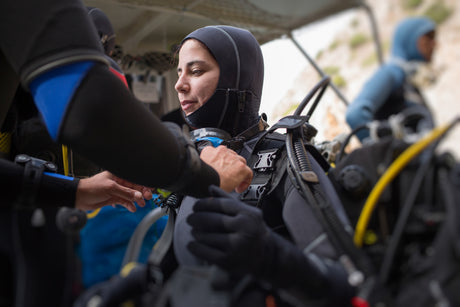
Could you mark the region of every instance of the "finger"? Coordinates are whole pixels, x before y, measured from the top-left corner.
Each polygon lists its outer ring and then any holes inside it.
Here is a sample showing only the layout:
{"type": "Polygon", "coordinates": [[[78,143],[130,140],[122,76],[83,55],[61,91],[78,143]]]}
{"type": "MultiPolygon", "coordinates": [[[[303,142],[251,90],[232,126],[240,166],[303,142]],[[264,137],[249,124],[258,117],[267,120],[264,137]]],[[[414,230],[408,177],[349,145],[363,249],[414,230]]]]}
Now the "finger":
{"type": "Polygon", "coordinates": [[[113,197],[111,198],[94,205],[94,209],[99,208],[106,206],[111,206],[116,209],[117,205],[124,207],[131,212],[135,212],[137,209],[134,203],[130,201],[127,201],[121,198],[113,197]]]}
{"type": "Polygon", "coordinates": [[[229,248],[230,246],[230,235],[228,234],[223,234],[219,233],[194,230],[196,229],[192,230],[192,234],[196,241],[200,243],[218,250],[224,252],[222,253],[227,253],[228,246],[229,248]]]}
{"type": "Polygon", "coordinates": [[[143,197],[139,198],[141,199],[135,201],[137,205],[141,206],[139,207],[144,207],[146,203],[143,197]]]}
{"type": "Polygon", "coordinates": [[[150,199],[152,195],[151,189],[147,187],[137,184],[131,182],[121,178],[115,176],[113,177],[114,181],[123,186],[141,192],[146,199],[150,199]]]}
{"type": "Polygon", "coordinates": [[[244,161],[244,163],[241,163],[240,167],[238,167],[238,171],[235,175],[235,180],[237,184],[235,188],[236,193],[241,193],[248,188],[253,178],[253,173],[250,167],[247,166],[244,161]]]}
{"type": "Polygon", "coordinates": [[[225,253],[219,250],[209,246],[200,243],[196,241],[193,241],[189,243],[188,242],[187,247],[190,251],[193,254],[199,258],[211,263],[214,264],[223,262],[223,260],[225,257],[225,253]]]}
{"type": "Polygon", "coordinates": [[[110,194],[114,196],[122,199],[126,201],[133,202],[133,201],[137,202],[140,206],[144,206],[145,204],[142,193],[139,191],[126,187],[123,186],[117,183],[116,182],[112,190],[111,188],[110,194]]]}
{"type": "Polygon", "coordinates": [[[242,162],[244,162],[242,163],[246,165],[247,164],[247,160],[243,157],[239,155],[238,156],[239,160],[242,162]]]}
{"type": "Polygon", "coordinates": [[[132,202],[125,201],[123,200],[119,200],[117,203],[117,205],[120,205],[127,209],[128,211],[132,212],[136,212],[137,209],[134,203],[132,202]]]}
{"type": "Polygon", "coordinates": [[[242,208],[238,200],[232,198],[216,197],[209,197],[211,198],[206,198],[198,200],[193,206],[193,212],[197,213],[200,212],[206,212],[213,213],[222,214],[230,216],[234,216],[238,214],[242,208]]]}
{"type": "Polygon", "coordinates": [[[232,196],[228,193],[219,187],[215,185],[210,185],[208,189],[211,196],[220,197],[232,198],[232,196]]]}
{"type": "Polygon", "coordinates": [[[210,212],[199,212],[190,214],[187,218],[187,223],[194,229],[205,231],[220,233],[227,233],[232,231],[228,225],[231,225],[231,217],[220,213],[210,212]]]}
{"type": "Polygon", "coordinates": [[[252,181],[252,175],[251,178],[246,178],[240,185],[235,188],[235,190],[237,193],[241,193],[245,191],[250,185],[252,181]]]}
{"type": "Polygon", "coordinates": [[[148,188],[149,187],[144,187],[142,191],[143,198],[147,200],[151,200],[153,197],[152,189],[148,188]]]}

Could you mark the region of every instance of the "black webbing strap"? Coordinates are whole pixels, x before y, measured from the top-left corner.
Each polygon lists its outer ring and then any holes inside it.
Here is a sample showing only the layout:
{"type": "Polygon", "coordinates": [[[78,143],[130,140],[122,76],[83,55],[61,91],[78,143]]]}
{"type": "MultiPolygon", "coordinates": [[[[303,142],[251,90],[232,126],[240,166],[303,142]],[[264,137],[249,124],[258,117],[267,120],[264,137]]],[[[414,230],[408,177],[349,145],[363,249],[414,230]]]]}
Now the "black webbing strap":
{"type": "Polygon", "coordinates": [[[16,156],[15,161],[18,164],[24,165],[24,172],[22,184],[21,193],[17,200],[16,207],[19,208],[33,208],[37,195],[43,174],[45,170],[56,172],[56,167],[53,163],[39,159],[35,158],[23,154],[19,154],[21,155],[16,156]]]}

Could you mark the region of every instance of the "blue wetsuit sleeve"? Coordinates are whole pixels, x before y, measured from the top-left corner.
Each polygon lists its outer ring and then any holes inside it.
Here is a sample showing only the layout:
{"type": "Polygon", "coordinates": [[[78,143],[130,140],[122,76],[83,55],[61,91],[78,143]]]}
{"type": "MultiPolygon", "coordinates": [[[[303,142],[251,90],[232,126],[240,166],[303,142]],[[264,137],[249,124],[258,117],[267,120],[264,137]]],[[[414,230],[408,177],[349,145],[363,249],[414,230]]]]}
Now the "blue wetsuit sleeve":
{"type": "MultiPolygon", "coordinates": [[[[402,84],[404,77],[401,70],[394,66],[386,65],[379,69],[365,84],[362,90],[354,101],[348,106],[346,113],[346,120],[351,129],[354,129],[362,125],[369,123],[373,120],[376,113],[385,103],[392,92],[402,84]]],[[[361,141],[369,135],[368,130],[361,130],[356,134],[361,141]]]]}
{"type": "Polygon", "coordinates": [[[65,145],[102,168],[110,171],[121,178],[146,186],[162,188],[194,196],[206,195],[210,184],[219,185],[219,176],[215,170],[195,157],[185,143],[180,141],[163,123],[138,100],[134,96],[120,79],[113,74],[106,65],[93,62],[82,62],[65,65],[42,74],[32,81],[30,88],[38,108],[44,118],[50,134],[54,140],[65,145]]]}
{"type": "Polygon", "coordinates": [[[41,75],[31,82],[30,87],[31,92],[37,106],[43,117],[48,130],[52,138],[56,141],[58,137],[60,127],[67,108],[73,96],[81,81],[94,63],[89,61],[84,61],[62,66],[45,73],[41,75]]]}

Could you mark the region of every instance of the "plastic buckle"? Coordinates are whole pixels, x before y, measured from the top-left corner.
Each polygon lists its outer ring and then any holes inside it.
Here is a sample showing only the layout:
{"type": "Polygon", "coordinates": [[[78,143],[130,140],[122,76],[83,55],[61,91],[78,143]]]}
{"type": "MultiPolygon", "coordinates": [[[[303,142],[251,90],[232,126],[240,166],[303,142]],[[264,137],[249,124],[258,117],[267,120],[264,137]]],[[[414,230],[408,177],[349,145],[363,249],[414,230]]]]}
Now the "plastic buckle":
{"type": "Polygon", "coordinates": [[[274,148],[276,149],[272,149],[258,152],[257,155],[258,155],[258,159],[256,163],[254,165],[253,169],[259,172],[263,172],[274,169],[274,163],[277,157],[278,148],[274,148]]]}
{"type": "Polygon", "coordinates": [[[259,200],[261,196],[265,191],[267,187],[268,183],[264,183],[266,184],[251,184],[245,192],[241,195],[241,199],[250,201],[251,200],[259,200]]]}
{"type": "Polygon", "coordinates": [[[16,204],[16,208],[33,208],[33,205],[38,192],[39,185],[40,185],[42,176],[45,171],[56,172],[58,167],[51,162],[32,157],[24,154],[20,154],[15,157],[15,163],[22,165],[24,165],[24,171],[23,182],[22,186],[21,193],[16,204]]]}

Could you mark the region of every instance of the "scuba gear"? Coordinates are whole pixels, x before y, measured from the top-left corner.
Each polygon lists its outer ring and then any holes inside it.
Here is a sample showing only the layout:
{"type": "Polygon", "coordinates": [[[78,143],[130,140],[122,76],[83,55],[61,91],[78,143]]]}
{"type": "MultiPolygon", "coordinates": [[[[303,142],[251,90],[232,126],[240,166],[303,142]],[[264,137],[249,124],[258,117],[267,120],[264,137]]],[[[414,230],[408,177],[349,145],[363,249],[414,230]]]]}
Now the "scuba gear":
{"type": "Polygon", "coordinates": [[[69,306],[75,295],[74,291],[78,285],[75,281],[76,271],[76,260],[73,256],[73,250],[72,241],[69,236],[58,229],[55,220],[61,209],[60,206],[74,206],[79,179],[56,175],[47,171],[55,172],[56,167],[49,162],[24,155],[19,155],[15,159],[16,163],[0,159],[1,170],[3,174],[0,178],[7,178],[1,184],[3,188],[3,204],[0,215],[1,223],[4,227],[0,237],[2,261],[2,285],[6,284],[9,291],[0,293],[0,300],[7,306],[36,306],[38,302],[46,302],[51,305],[60,306],[69,306]]]}
{"type": "MultiPolygon", "coordinates": [[[[186,158],[183,158],[187,167],[183,169],[179,181],[170,184],[167,188],[167,190],[172,191],[181,191],[181,194],[194,194],[198,196],[202,196],[207,194],[207,191],[190,191],[184,190],[185,186],[190,185],[191,181],[198,179],[194,175],[198,173],[203,170],[204,163],[200,161],[199,155],[195,149],[195,147],[186,134],[181,129],[177,124],[170,122],[164,122],[164,126],[174,135],[181,147],[185,148],[185,153],[186,158]]],[[[217,176],[217,182],[219,179],[217,176]]]]}
{"type": "MultiPolygon", "coordinates": [[[[284,149],[286,136],[274,133],[277,128],[288,128],[300,132],[306,139],[311,140],[316,130],[306,123],[306,117],[291,116],[283,119],[273,127],[266,131],[266,127],[254,129],[255,133],[250,133],[248,137],[240,140],[241,145],[237,146],[239,154],[246,158],[250,167],[254,170],[254,177],[249,189],[239,196],[247,203],[253,203],[263,211],[264,219],[268,227],[274,230],[285,238],[292,242],[287,243],[291,248],[284,247],[285,253],[283,259],[293,258],[288,262],[293,264],[293,270],[298,265],[298,269],[308,267],[300,265],[311,261],[302,255],[298,262],[293,260],[298,250],[305,250],[307,254],[314,254],[321,255],[319,262],[326,258],[330,258],[333,265],[337,270],[334,274],[323,276],[328,284],[333,278],[336,286],[345,291],[340,294],[336,292],[337,297],[329,298],[332,302],[338,300],[343,304],[348,304],[352,296],[353,288],[362,282],[362,273],[355,268],[354,257],[347,258],[343,247],[337,255],[336,246],[330,244],[329,240],[335,239],[325,228],[330,226],[319,222],[314,213],[314,205],[306,202],[301,190],[295,189],[295,184],[286,172],[287,166],[286,150],[284,149]],[[347,273],[344,267],[348,269],[347,273]]],[[[178,215],[174,245],[174,251],[180,266],[198,265],[203,263],[203,259],[196,258],[185,246],[192,248],[190,244],[196,240],[189,234],[195,235],[195,229],[187,223],[188,218],[196,215],[190,211],[196,200],[186,197],[178,215]]],[[[359,252],[353,245],[351,234],[347,230],[345,213],[338,202],[331,185],[327,183],[325,172],[329,167],[320,154],[311,145],[308,156],[322,188],[326,190],[324,194],[327,200],[321,200],[321,205],[334,211],[338,209],[340,218],[333,220],[338,230],[348,236],[348,246],[359,252]],[[330,198],[333,205],[327,204],[330,198]]],[[[230,256],[223,252],[223,260],[209,259],[210,255],[201,255],[204,260],[226,266],[230,256]]],[[[293,294],[309,291],[302,287],[303,283],[299,283],[287,292],[299,299],[305,301],[305,297],[300,298],[293,294]]],[[[282,285],[275,282],[276,277],[267,281],[273,294],[284,290],[282,285]]],[[[248,266],[253,267],[250,260],[245,260],[247,266],[243,263],[231,265],[233,270],[237,265],[246,275],[248,266]]],[[[266,270],[277,272],[281,269],[275,259],[271,268],[266,270]]],[[[221,246],[228,239],[216,240],[223,250],[232,247],[227,245],[221,246]]],[[[225,142],[232,145],[239,138],[240,134],[225,142]]],[[[290,277],[308,280],[309,274],[300,276],[290,277]]],[[[209,225],[215,225],[211,218],[215,215],[205,210],[210,216],[209,225]]],[[[327,83],[323,81],[316,89],[322,88],[327,83]]],[[[205,249],[194,249],[199,253],[207,252],[205,249]]],[[[242,250],[238,249],[242,257],[248,258],[242,250]]],[[[278,240],[274,239],[269,243],[276,245],[278,240]]],[[[221,198],[213,198],[214,202],[219,202],[221,198]]],[[[247,228],[241,227],[236,227],[242,231],[247,228]]],[[[198,221],[194,226],[200,228],[198,221]]],[[[286,287],[290,288],[290,284],[286,283],[286,287]]],[[[251,127],[260,127],[256,124],[251,127]]],[[[256,292],[260,287],[255,287],[256,292]]],[[[224,238],[227,232],[223,232],[224,238]]],[[[232,269],[229,275],[233,275],[232,269]]],[[[319,291],[315,294],[321,295],[319,291]]]]}
{"type": "Polygon", "coordinates": [[[39,190],[39,184],[41,183],[41,179],[45,170],[55,172],[57,168],[54,164],[40,159],[35,158],[25,155],[19,155],[15,157],[15,163],[24,165],[24,178],[22,186],[21,198],[18,200],[17,205],[20,207],[29,208],[33,208],[37,194],[39,190]]]}
{"type": "MultiPolygon", "coordinates": [[[[15,157],[15,162],[18,164],[24,165],[24,179],[22,185],[21,197],[17,201],[16,209],[35,209],[34,216],[43,216],[42,209],[36,207],[35,202],[39,190],[39,186],[46,171],[55,173],[57,169],[57,166],[50,162],[22,154],[15,157]]],[[[56,224],[59,229],[65,233],[73,235],[78,233],[78,231],[86,225],[86,214],[81,210],[69,207],[61,207],[56,214],[56,224]]],[[[46,221],[42,221],[39,225],[43,225],[46,221]]],[[[67,180],[73,180],[69,176],[67,180]]],[[[59,176],[62,178],[65,176],[59,176]]]]}
{"type": "Polygon", "coordinates": [[[215,198],[202,199],[196,202],[193,207],[194,214],[188,216],[187,221],[192,227],[192,234],[194,238],[187,246],[191,252],[204,260],[217,265],[238,276],[248,274],[254,277],[268,282],[275,287],[282,289],[285,295],[301,295],[298,293],[289,291],[292,287],[304,289],[305,295],[311,299],[322,298],[327,292],[333,299],[332,306],[341,306],[344,302],[340,299],[352,295],[339,292],[353,291],[351,287],[345,287],[339,282],[334,282],[342,279],[340,275],[346,272],[339,270],[335,271],[334,265],[330,265],[313,255],[304,255],[302,251],[268,228],[263,220],[262,211],[239,201],[217,187],[211,186],[210,191],[215,198]],[[340,301],[333,301],[338,297],[340,301]],[[330,277],[335,275],[336,279],[330,277]]]}
{"type": "Polygon", "coordinates": [[[225,140],[229,140],[231,137],[226,131],[215,128],[202,128],[196,129],[190,132],[191,141],[195,144],[195,146],[199,153],[201,153],[201,150],[206,146],[210,146],[216,147],[222,144],[225,140]]]}
{"type": "MultiPolygon", "coordinates": [[[[61,176],[55,176],[51,173],[44,172],[39,183],[39,191],[32,207],[52,207],[65,206],[72,207],[75,202],[75,197],[79,180],[80,179],[61,176]]],[[[0,163],[1,179],[0,183],[3,188],[3,199],[5,202],[5,206],[18,203],[18,197],[23,189],[23,178],[25,174],[23,166],[0,158],[0,163]]],[[[26,199],[29,197],[25,197],[21,196],[22,199],[26,199]]]]}
{"type": "Polygon", "coordinates": [[[359,130],[368,129],[370,137],[366,141],[366,145],[367,145],[379,142],[389,137],[411,143],[417,141],[421,135],[434,128],[434,123],[430,113],[425,107],[419,105],[415,105],[405,109],[399,113],[391,116],[386,120],[374,121],[355,128],[345,139],[341,145],[340,150],[336,158],[336,162],[339,162],[343,156],[346,147],[352,138],[359,130]]]}
{"type": "Polygon", "coordinates": [[[425,125],[418,125],[419,129],[398,137],[393,134],[379,139],[353,151],[339,161],[329,175],[339,194],[352,224],[356,229],[353,241],[369,256],[375,268],[380,268],[376,275],[376,283],[368,290],[369,302],[386,306],[406,306],[414,303],[418,306],[432,306],[437,304],[458,305],[460,301],[458,291],[460,266],[458,260],[458,252],[454,246],[458,245],[460,231],[452,225],[452,219],[458,218],[458,211],[452,203],[459,191],[452,187],[457,186],[458,163],[448,154],[435,155],[436,148],[442,138],[460,119],[456,119],[447,125],[433,130],[427,135],[425,125]],[[344,180],[351,170],[360,170],[361,178],[357,180],[355,186],[361,193],[348,189],[344,180]]]}
{"type": "MultiPolygon", "coordinates": [[[[251,277],[254,258],[245,263],[237,263],[240,275],[233,274],[231,270],[222,272],[230,280],[219,288],[231,297],[232,306],[264,304],[266,296],[271,295],[277,298],[284,297],[279,301],[284,305],[296,305],[319,300],[323,303],[349,305],[357,286],[361,281],[353,257],[346,258],[346,247],[331,244],[337,234],[326,229],[329,225],[319,221],[324,213],[304,195],[299,183],[289,172],[295,172],[297,168],[288,164],[285,136],[274,131],[279,128],[288,128],[296,136],[292,139],[297,143],[298,136],[310,142],[317,130],[306,122],[308,118],[296,115],[285,118],[268,131],[264,116],[258,114],[263,75],[260,47],[248,31],[224,26],[200,28],[185,39],[198,39],[204,44],[219,64],[220,72],[216,93],[191,115],[197,121],[192,128],[200,128],[201,124],[224,130],[232,137],[220,143],[230,147],[247,160],[264,182],[265,187],[257,188],[258,181],[252,181],[253,189],[240,197],[250,195],[259,208],[253,208],[245,204],[246,212],[256,210],[267,226],[251,222],[242,228],[236,229],[237,237],[249,229],[256,232],[270,229],[270,240],[260,240],[262,246],[267,246],[267,257],[263,270],[271,270],[251,277]],[[320,286],[322,291],[308,291],[311,285],[320,286]],[[322,282],[315,285],[315,277],[320,277],[322,282]],[[333,291],[334,297],[328,294],[329,285],[333,291]],[[285,273],[282,267],[291,263],[285,273]],[[221,101],[214,100],[221,94],[221,101]],[[250,296],[258,299],[250,300],[250,296]]],[[[184,269],[191,265],[204,264],[205,260],[217,261],[206,256],[201,259],[195,256],[189,249],[196,233],[187,220],[196,215],[192,210],[197,199],[186,195],[175,219],[175,210],[171,211],[166,229],[160,241],[166,242],[153,250],[147,266],[152,289],[147,295],[157,295],[179,284],[183,277],[194,273],[184,269]],[[173,271],[164,264],[172,253],[176,262],[173,271]],[[169,224],[173,226],[174,241],[168,230],[169,224]]],[[[306,155],[311,168],[306,173],[317,179],[319,188],[315,189],[315,194],[324,211],[337,211],[338,218],[332,218],[333,213],[328,213],[329,218],[343,234],[352,243],[346,216],[325,172],[330,166],[311,144],[302,145],[308,149],[306,155]]],[[[209,278],[202,283],[189,282],[189,287],[196,296],[201,297],[203,288],[215,290],[211,274],[212,266],[205,265],[196,268],[209,278]],[[201,288],[204,284],[211,286],[201,288]]],[[[323,80],[304,100],[305,105],[317,91],[324,92],[328,80],[323,80]]],[[[238,248],[238,244],[227,246],[236,258],[241,259],[235,250],[245,255],[245,251],[238,248]]],[[[230,200],[224,196],[206,198],[206,201],[226,202],[230,200]]],[[[205,217],[209,212],[211,227],[213,222],[211,209],[205,207],[202,212],[205,217]]],[[[165,295],[164,301],[171,304],[182,301],[165,295]]],[[[233,237],[225,233],[220,234],[226,239],[216,244],[224,244],[233,237]]],[[[241,203],[232,199],[228,209],[241,203]]],[[[310,117],[319,100],[319,96],[310,111],[310,117]]],[[[305,160],[296,158],[295,165],[305,160]]],[[[180,129],[175,127],[178,134],[180,129]]]]}
{"type": "Polygon", "coordinates": [[[58,228],[62,231],[67,234],[73,235],[78,234],[79,231],[86,225],[87,221],[87,217],[86,212],[75,208],[61,207],[56,216],[56,224],[58,228]]]}

